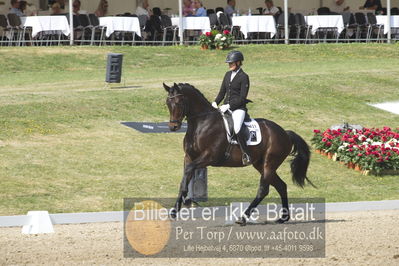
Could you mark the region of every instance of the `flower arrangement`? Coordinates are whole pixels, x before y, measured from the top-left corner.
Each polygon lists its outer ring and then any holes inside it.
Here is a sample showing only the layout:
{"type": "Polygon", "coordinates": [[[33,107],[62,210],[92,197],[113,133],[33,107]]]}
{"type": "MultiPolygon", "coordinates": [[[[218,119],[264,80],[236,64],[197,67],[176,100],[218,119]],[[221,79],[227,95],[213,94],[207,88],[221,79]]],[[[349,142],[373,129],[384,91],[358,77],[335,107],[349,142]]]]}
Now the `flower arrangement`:
{"type": "Polygon", "coordinates": [[[199,39],[199,43],[201,46],[201,47],[206,49],[212,45],[214,41],[214,36],[215,38],[216,32],[213,36],[212,31],[211,32],[207,32],[204,34],[200,35],[199,39]]]}
{"type": "Polygon", "coordinates": [[[233,37],[229,30],[225,30],[221,32],[217,30],[212,30],[211,32],[207,32],[199,36],[199,45],[200,43],[202,49],[209,49],[207,48],[214,49],[223,49],[227,48],[231,45],[233,41],[233,37]]]}
{"type": "Polygon", "coordinates": [[[349,166],[356,165],[364,171],[372,172],[379,174],[384,171],[388,170],[399,171],[399,129],[393,130],[387,126],[382,129],[374,128],[364,128],[361,130],[350,129],[346,130],[334,130],[328,129],[323,132],[319,130],[314,130],[314,135],[311,141],[315,148],[325,153],[332,153],[336,154],[336,158],[349,166]]]}
{"type": "Polygon", "coordinates": [[[215,47],[218,49],[222,49],[227,48],[232,44],[233,38],[232,34],[227,30],[224,30],[223,32],[216,35],[214,39],[215,47]]]}

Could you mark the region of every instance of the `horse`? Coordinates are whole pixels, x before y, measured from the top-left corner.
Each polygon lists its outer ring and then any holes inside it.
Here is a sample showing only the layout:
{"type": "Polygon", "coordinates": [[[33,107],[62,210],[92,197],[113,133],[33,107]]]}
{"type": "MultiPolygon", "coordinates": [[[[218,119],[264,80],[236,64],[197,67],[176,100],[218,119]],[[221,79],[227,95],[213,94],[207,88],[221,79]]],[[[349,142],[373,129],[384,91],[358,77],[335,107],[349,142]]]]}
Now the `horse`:
{"type": "MultiPolygon", "coordinates": [[[[187,131],[184,138],[184,172],[175,206],[170,212],[171,218],[176,218],[177,214],[181,209],[182,203],[187,206],[188,185],[196,169],[209,166],[220,167],[244,167],[242,160],[242,152],[238,145],[234,145],[229,148],[231,155],[226,158],[225,153],[229,145],[222,116],[219,110],[214,108],[202,93],[192,85],[185,83],[174,84],[170,87],[163,83],[163,87],[167,92],[166,104],[169,110],[170,118],[168,125],[170,131],[176,131],[180,129],[184,118],[187,118],[187,131]]],[[[305,140],[293,131],[285,130],[274,122],[266,119],[255,119],[261,128],[262,140],[257,146],[249,146],[250,155],[253,167],[260,173],[260,182],[256,196],[236,223],[246,225],[247,219],[262,200],[268,195],[270,184],[276,189],[280,196],[282,204],[282,216],[275,222],[284,223],[290,219],[288,206],[287,185],[279,176],[276,171],[286,158],[290,155],[294,157],[290,163],[293,183],[303,188],[306,182],[314,186],[307,176],[307,171],[310,159],[310,152],[309,147],[305,140]]]]}

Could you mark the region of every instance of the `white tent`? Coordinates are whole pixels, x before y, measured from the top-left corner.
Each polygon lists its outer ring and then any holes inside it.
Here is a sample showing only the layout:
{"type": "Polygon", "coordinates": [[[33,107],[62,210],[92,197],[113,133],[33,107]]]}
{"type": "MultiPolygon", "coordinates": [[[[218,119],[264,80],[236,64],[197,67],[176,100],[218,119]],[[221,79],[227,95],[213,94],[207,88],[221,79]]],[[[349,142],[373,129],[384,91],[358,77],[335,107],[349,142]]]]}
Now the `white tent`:
{"type": "MultiPolygon", "coordinates": [[[[391,41],[391,34],[390,21],[391,11],[390,13],[391,5],[391,1],[395,1],[398,2],[399,0],[386,0],[387,13],[388,37],[388,43],[392,42],[391,41]]],[[[177,3],[180,18],[179,27],[179,32],[180,42],[182,45],[183,37],[182,39],[183,34],[182,27],[182,0],[174,1],[172,2],[177,3]]],[[[72,4],[72,0],[69,0],[69,12],[71,32],[70,44],[72,45],[74,40],[73,39],[73,23],[72,4]]],[[[275,0],[276,3],[283,1],[283,6],[284,14],[288,14],[288,9],[291,2],[297,3],[305,0],[297,0],[293,1],[285,0],[275,0]]],[[[285,24],[285,42],[287,45],[289,41],[288,38],[288,16],[286,15],[284,20],[285,24]]],[[[317,0],[320,3],[317,5],[313,5],[313,7],[317,6],[321,7],[322,6],[328,6],[327,3],[328,2],[331,4],[333,0],[317,0]]],[[[252,4],[253,5],[259,5],[259,0],[254,1],[247,1],[247,6],[252,4]]],[[[359,4],[359,1],[364,4],[364,0],[353,0],[347,2],[355,3],[359,4]]],[[[306,0],[307,3],[317,1],[315,0],[306,0]]],[[[212,1],[215,3],[220,4],[219,1],[212,1]]],[[[170,4],[171,0],[167,1],[164,1],[170,4]]],[[[236,1],[239,2],[239,0],[236,1]]],[[[263,0],[260,1],[263,2],[263,0]]],[[[158,5],[161,6],[163,5],[158,5]]]]}

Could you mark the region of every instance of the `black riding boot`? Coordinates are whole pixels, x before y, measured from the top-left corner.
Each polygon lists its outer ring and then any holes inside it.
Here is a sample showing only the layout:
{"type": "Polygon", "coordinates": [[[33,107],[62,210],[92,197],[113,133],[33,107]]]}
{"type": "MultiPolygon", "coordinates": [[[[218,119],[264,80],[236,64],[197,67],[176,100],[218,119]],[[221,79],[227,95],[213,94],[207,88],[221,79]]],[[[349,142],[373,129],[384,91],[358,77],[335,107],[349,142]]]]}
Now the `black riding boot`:
{"type": "Polygon", "coordinates": [[[242,161],[244,165],[248,165],[252,164],[251,159],[249,155],[249,152],[244,131],[244,130],[242,127],[241,130],[236,134],[239,145],[243,154],[242,157],[242,161]]]}

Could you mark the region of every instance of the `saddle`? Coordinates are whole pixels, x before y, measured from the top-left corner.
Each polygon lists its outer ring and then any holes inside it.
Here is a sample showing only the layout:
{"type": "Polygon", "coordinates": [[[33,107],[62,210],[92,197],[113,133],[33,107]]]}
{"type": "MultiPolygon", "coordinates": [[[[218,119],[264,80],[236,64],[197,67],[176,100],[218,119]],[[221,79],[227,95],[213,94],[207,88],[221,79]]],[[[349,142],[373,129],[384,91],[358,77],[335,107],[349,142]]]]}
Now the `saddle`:
{"type": "MultiPolygon", "coordinates": [[[[257,121],[251,118],[250,117],[248,113],[246,113],[242,126],[241,130],[244,130],[244,134],[246,137],[247,141],[247,145],[250,146],[258,145],[261,141],[261,133],[259,125],[257,121]]],[[[230,144],[238,144],[234,130],[234,124],[231,112],[224,112],[226,113],[222,114],[226,130],[227,140],[228,140],[230,144]]]]}

